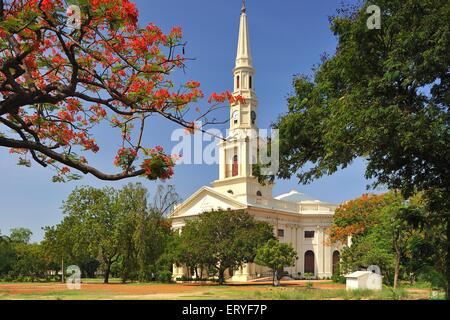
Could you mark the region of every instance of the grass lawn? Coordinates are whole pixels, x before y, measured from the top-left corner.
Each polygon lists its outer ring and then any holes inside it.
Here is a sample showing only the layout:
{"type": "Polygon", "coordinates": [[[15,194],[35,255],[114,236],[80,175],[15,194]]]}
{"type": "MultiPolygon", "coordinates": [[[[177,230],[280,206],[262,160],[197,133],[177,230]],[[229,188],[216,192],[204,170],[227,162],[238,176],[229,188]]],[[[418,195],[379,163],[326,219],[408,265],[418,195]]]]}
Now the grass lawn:
{"type": "MultiPolygon", "coordinates": [[[[159,283],[143,284],[137,283],[121,284],[119,279],[115,279],[109,284],[103,284],[101,279],[84,279],[81,290],[69,290],[64,284],[50,283],[0,283],[0,299],[65,300],[128,300],[156,299],[169,300],[173,299],[214,300],[228,299],[233,300],[240,300],[244,299],[255,300],[371,300],[406,300],[431,299],[431,290],[422,285],[414,287],[410,286],[396,290],[386,287],[381,292],[376,292],[364,290],[360,291],[345,291],[345,285],[337,284],[327,281],[321,281],[313,282],[313,288],[308,288],[305,281],[298,281],[285,283],[280,287],[273,287],[269,284],[247,284],[220,286],[216,285],[180,284],[163,284],[159,283]]],[[[432,298],[444,298],[442,293],[432,298]]]]}

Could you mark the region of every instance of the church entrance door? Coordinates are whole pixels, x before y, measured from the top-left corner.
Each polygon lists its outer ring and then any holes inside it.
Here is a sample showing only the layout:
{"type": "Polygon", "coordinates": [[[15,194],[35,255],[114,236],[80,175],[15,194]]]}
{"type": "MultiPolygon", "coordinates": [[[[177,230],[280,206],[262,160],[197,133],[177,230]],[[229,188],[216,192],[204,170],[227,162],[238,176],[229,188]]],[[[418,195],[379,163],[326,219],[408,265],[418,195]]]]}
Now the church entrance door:
{"type": "Polygon", "coordinates": [[[315,273],[315,261],[314,252],[310,250],[305,252],[304,261],[304,274],[309,273],[314,275],[315,273]]]}

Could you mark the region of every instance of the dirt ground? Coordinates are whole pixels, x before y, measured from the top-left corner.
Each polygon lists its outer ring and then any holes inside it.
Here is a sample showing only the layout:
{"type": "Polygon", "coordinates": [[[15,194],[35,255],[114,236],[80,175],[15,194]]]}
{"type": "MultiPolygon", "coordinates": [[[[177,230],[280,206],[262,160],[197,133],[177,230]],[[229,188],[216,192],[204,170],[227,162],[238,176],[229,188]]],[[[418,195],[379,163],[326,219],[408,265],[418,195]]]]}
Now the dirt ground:
{"type": "MultiPolygon", "coordinates": [[[[235,283],[226,285],[228,286],[189,284],[123,284],[115,283],[111,284],[83,283],[80,290],[69,290],[65,284],[45,283],[18,283],[0,284],[0,298],[13,299],[52,299],[56,298],[94,299],[188,299],[192,297],[227,297],[230,292],[234,295],[240,295],[240,292],[265,292],[274,290],[270,282],[242,283],[243,284],[235,283]]],[[[329,281],[314,281],[313,285],[315,289],[328,290],[336,290],[345,289],[345,285],[333,283],[329,281]]],[[[278,288],[277,290],[306,287],[307,281],[282,281],[283,288],[278,288]]],[[[415,293],[420,296],[429,294],[425,291],[415,293]]]]}
{"type": "MultiPolygon", "coordinates": [[[[195,292],[201,290],[203,291],[209,287],[212,289],[219,288],[215,285],[181,284],[98,284],[82,283],[81,287],[81,291],[90,292],[103,292],[125,294],[147,294],[170,293],[184,293],[195,292]]],[[[9,294],[43,294],[58,291],[64,291],[68,290],[65,284],[45,283],[46,284],[34,283],[13,283],[9,284],[0,284],[0,291],[9,294]]],[[[269,282],[261,282],[257,283],[236,283],[227,285],[234,290],[252,291],[259,290],[267,290],[267,286],[272,284],[269,282]]],[[[344,289],[345,285],[326,282],[314,281],[314,287],[325,289],[344,289]]],[[[281,284],[291,286],[306,286],[306,281],[286,281],[281,284]]]]}
{"type": "MultiPolygon", "coordinates": [[[[141,285],[119,284],[81,284],[81,291],[94,293],[107,293],[130,294],[174,293],[183,292],[190,292],[198,290],[196,286],[182,285],[141,285]]],[[[0,291],[4,291],[8,294],[44,294],[59,291],[64,291],[68,290],[65,284],[32,284],[34,283],[27,284],[21,283],[19,284],[0,284],[0,291]]]]}

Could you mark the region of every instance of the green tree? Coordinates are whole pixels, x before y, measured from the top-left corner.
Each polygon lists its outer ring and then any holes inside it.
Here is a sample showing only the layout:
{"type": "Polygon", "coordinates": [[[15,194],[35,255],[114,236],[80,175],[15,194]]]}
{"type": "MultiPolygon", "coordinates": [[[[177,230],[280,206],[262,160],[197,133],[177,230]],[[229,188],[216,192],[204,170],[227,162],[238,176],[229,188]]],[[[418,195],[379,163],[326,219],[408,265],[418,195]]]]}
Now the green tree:
{"type": "Polygon", "coordinates": [[[13,264],[16,259],[16,254],[11,242],[10,238],[8,236],[2,235],[0,233],[0,275],[4,275],[11,271],[13,264]]]}
{"type": "Polygon", "coordinates": [[[9,237],[0,235],[0,275],[6,275],[17,278],[33,281],[37,279],[47,278],[47,270],[49,270],[49,263],[44,254],[42,246],[39,244],[30,244],[32,233],[29,229],[23,228],[11,228],[9,237]]]}
{"type": "Polygon", "coordinates": [[[45,258],[44,253],[40,244],[36,244],[16,243],[14,248],[16,255],[16,260],[13,265],[12,270],[13,275],[17,277],[29,277],[30,280],[34,281],[38,279],[46,278],[46,274],[49,264],[45,258]]]}
{"type": "Polygon", "coordinates": [[[191,275],[195,274],[197,278],[204,278],[203,270],[208,270],[217,263],[208,239],[205,234],[202,234],[203,230],[203,226],[193,221],[188,221],[180,234],[176,232],[173,235],[173,243],[171,255],[172,260],[179,266],[182,265],[186,266],[191,275]],[[200,270],[200,274],[198,274],[198,270],[200,270]]]}
{"type": "Polygon", "coordinates": [[[167,269],[169,267],[159,265],[159,260],[165,251],[171,234],[171,224],[165,217],[169,209],[179,201],[179,197],[175,190],[174,186],[169,185],[168,187],[158,186],[152,205],[148,205],[148,192],[140,183],[136,184],[129,184],[120,191],[119,200],[122,212],[127,212],[127,214],[121,222],[122,226],[120,228],[121,232],[122,256],[122,280],[126,280],[126,273],[131,272],[140,281],[146,281],[150,280],[152,274],[158,273],[160,267],[167,269]]]}
{"type": "Polygon", "coordinates": [[[437,223],[446,225],[446,277],[450,278],[450,191],[449,108],[450,96],[450,56],[447,51],[450,46],[450,3],[446,0],[377,0],[363,2],[363,6],[341,10],[331,20],[331,29],[339,41],[335,56],[323,58],[322,63],[316,68],[313,80],[301,75],[294,79],[294,92],[288,100],[289,111],[275,125],[280,131],[280,164],[279,177],[288,178],[295,173],[303,184],[346,167],[359,157],[367,159],[366,178],[373,179],[375,185],[384,185],[391,189],[400,189],[406,198],[419,191],[425,192],[428,203],[437,223]],[[368,15],[365,10],[369,4],[379,5],[382,13],[380,30],[372,30],[367,27],[368,15]]]}
{"type": "Polygon", "coordinates": [[[227,269],[234,270],[249,262],[253,262],[258,248],[274,237],[272,228],[269,224],[257,221],[244,211],[219,210],[204,213],[196,220],[188,221],[182,231],[179,241],[178,251],[180,255],[177,262],[195,268],[205,266],[211,266],[217,271],[220,285],[225,281],[225,272],[227,269]]]}
{"type": "Polygon", "coordinates": [[[98,267],[97,257],[93,253],[89,251],[89,238],[80,236],[76,230],[80,229],[82,222],[79,216],[71,216],[69,215],[64,217],[63,221],[58,225],[44,228],[45,232],[44,240],[42,242],[43,249],[48,259],[58,266],[57,269],[61,268],[65,265],[78,265],[82,272],[83,276],[90,277],[94,277],[96,271],[98,267]]]}
{"type": "Polygon", "coordinates": [[[64,218],[60,224],[54,227],[47,227],[43,245],[47,254],[56,262],[64,261],[67,266],[68,263],[78,265],[86,275],[92,276],[99,266],[103,272],[105,284],[109,281],[110,274],[113,272],[121,277],[123,282],[136,279],[144,281],[150,280],[150,274],[157,272],[158,260],[165,250],[168,239],[171,233],[169,222],[163,217],[164,213],[148,207],[148,191],[140,184],[129,184],[118,190],[111,188],[98,189],[87,187],[75,189],[63,204],[64,218]]]}
{"type": "Polygon", "coordinates": [[[67,230],[74,246],[85,248],[90,255],[95,257],[99,260],[104,276],[104,282],[108,284],[112,265],[119,260],[120,234],[119,222],[126,213],[121,210],[118,200],[118,191],[112,188],[97,189],[90,187],[76,188],[69,196],[63,205],[63,211],[65,215],[74,219],[70,230],[67,230]]]}
{"type": "Polygon", "coordinates": [[[406,203],[402,203],[386,207],[383,211],[381,227],[387,234],[387,238],[391,239],[395,255],[394,270],[394,275],[393,286],[395,290],[398,286],[398,284],[402,263],[402,258],[404,258],[410,246],[410,242],[413,241],[415,235],[420,233],[418,226],[415,222],[419,223],[417,219],[421,219],[422,215],[422,207],[416,207],[406,203]]]}
{"type": "Polygon", "coordinates": [[[297,258],[296,252],[290,244],[282,243],[274,239],[270,239],[266,244],[262,246],[257,250],[257,254],[255,258],[255,263],[270,268],[273,272],[273,285],[275,286],[279,285],[277,274],[277,270],[279,270],[285,267],[294,265],[297,258]]]}
{"type": "Polygon", "coordinates": [[[138,219],[140,215],[144,214],[147,209],[147,201],[148,193],[146,188],[139,183],[135,184],[130,183],[120,190],[119,197],[120,210],[126,213],[118,222],[120,224],[119,229],[120,230],[119,237],[120,239],[119,244],[120,257],[118,261],[119,266],[118,267],[120,276],[123,283],[130,279],[136,279],[138,274],[138,258],[136,253],[137,249],[135,235],[136,230],[138,223],[138,219]]]}
{"type": "Polygon", "coordinates": [[[158,271],[158,263],[159,259],[165,252],[171,233],[171,227],[170,222],[163,218],[160,212],[150,209],[138,217],[137,226],[135,233],[135,238],[137,250],[138,268],[139,281],[145,281],[150,279],[151,274],[156,274],[158,271]]]}
{"type": "MultiPolygon", "coordinates": [[[[342,253],[342,269],[346,272],[354,271],[360,268],[366,268],[371,265],[378,265],[381,269],[387,282],[392,284],[396,289],[398,285],[398,281],[402,271],[417,275],[421,268],[416,261],[418,252],[414,252],[424,238],[424,232],[421,226],[425,220],[425,210],[424,205],[412,198],[405,202],[399,192],[392,191],[381,195],[366,195],[343,204],[337,208],[334,221],[330,231],[331,242],[339,241],[346,243],[347,238],[351,236],[352,244],[349,248],[345,248],[342,253]]],[[[427,253],[434,255],[433,250],[427,253]]]]}
{"type": "Polygon", "coordinates": [[[10,234],[9,239],[10,237],[11,242],[28,244],[31,241],[32,231],[26,228],[13,228],[10,230],[10,234]]]}

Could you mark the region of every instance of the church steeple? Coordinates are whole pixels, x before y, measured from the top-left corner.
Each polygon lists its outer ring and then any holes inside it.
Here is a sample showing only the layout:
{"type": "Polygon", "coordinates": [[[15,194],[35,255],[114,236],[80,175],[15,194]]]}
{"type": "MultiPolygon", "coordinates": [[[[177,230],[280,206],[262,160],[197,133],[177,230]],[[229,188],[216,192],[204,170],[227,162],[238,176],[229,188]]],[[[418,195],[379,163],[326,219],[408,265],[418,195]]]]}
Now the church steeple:
{"type": "Polygon", "coordinates": [[[253,66],[253,62],[251,52],[250,41],[247,18],[247,12],[246,5],[244,0],[240,16],[240,21],[235,68],[233,69],[234,79],[234,94],[244,97],[246,101],[244,104],[237,102],[231,106],[230,115],[230,130],[245,129],[256,129],[256,111],[258,103],[254,89],[254,78],[255,70],[253,66]]]}
{"type": "Polygon", "coordinates": [[[236,68],[241,67],[252,67],[252,61],[249,36],[247,18],[245,0],[244,0],[243,5],[241,10],[240,23],[238,43],[236,61],[236,68]]]}
{"type": "Polygon", "coordinates": [[[219,179],[213,182],[213,186],[216,190],[245,203],[258,203],[264,198],[272,198],[272,184],[261,185],[253,175],[253,166],[256,162],[258,153],[258,146],[257,113],[258,102],[255,91],[254,78],[255,71],[252,59],[245,1],[244,0],[240,15],[240,21],[235,68],[233,69],[234,79],[234,85],[233,96],[241,96],[246,100],[238,99],[230,106],[230,131],[226,141],[221,141],[219,145],[220,162],[219,165],[219,179]]]}

